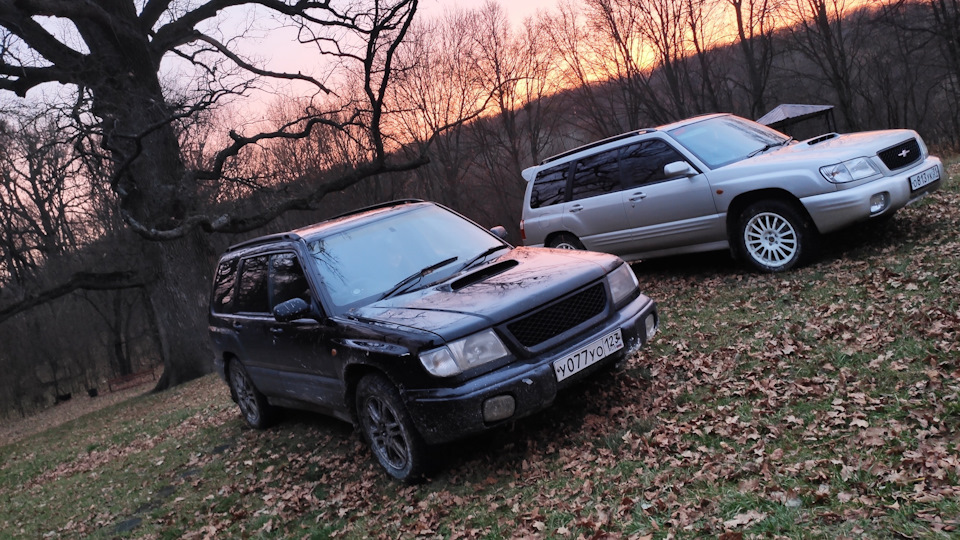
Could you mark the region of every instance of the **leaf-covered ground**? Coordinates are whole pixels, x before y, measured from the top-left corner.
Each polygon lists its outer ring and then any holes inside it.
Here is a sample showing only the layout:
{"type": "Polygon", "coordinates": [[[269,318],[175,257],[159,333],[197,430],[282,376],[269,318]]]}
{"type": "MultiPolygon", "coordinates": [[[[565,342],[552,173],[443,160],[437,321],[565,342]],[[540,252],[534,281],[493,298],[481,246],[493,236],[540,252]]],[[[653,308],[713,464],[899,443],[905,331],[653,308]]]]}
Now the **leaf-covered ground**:
{"type": "Polygon", "coordinates": [[[624,538],[670,537],[943,538],[960,536],[960,382],[960,167],[954,163],[941,191],[884,222],[825,237],[821,259],[809,266],[783,275],[753,275],[719,254],[645,262],[635,266],[645,291],[659,301],[663,325],[653,344],[618,372],[603,374],[565,394],[546,412],[480,437],[438,448],[438,472],[425,484],[405,487],[387,479],[348,425],[311,414],[290,412],[277,427],[261,433],[244,427],[223,383],[211,376],[160,395],[141,396],[0,448],[0,536],[180,538],[263,537],[306,538],[499,538],[503,537],[624,538]]]}

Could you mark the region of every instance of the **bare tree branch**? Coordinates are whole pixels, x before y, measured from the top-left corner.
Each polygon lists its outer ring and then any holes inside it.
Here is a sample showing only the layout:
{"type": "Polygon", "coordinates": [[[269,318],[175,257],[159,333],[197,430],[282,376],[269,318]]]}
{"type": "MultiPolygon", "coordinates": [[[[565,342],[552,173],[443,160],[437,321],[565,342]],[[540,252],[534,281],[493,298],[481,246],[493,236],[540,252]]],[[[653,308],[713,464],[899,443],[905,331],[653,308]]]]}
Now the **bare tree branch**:
{"type": "Polygon", "coordinates": [[[145,276],[136,271],[100,272],[79,272],[70,277],[66,282],[57,285],[31,294],[19,301],[0,309],[0,323],[18,314],[66,295],[77,290],[114,290],[134,288],[146,286],[154,280],[155,276],[145,276]]]}

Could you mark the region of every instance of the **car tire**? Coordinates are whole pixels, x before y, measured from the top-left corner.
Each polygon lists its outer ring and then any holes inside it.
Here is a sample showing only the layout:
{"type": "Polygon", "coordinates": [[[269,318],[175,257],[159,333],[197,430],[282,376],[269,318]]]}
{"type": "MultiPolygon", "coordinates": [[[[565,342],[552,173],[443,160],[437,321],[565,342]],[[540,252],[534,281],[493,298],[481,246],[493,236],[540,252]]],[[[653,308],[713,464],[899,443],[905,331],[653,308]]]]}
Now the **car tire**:
{"type": "Polygon", "coordinates": [[[372,374],[362,377],[356,388],[356,409],[359,427],[373,454],[381,465],[391,476],[405,483],[413,483],[421,480],[427,468],[428,454],[428,447],[422,440],[402,402],[398,391],[390,382],[380,375],[372,374]]]}
{"type": "Polygon", "coordinates": [[[800,212],[787,202],[776,200],[768,200],[755,203],[746,208],[738,219],[737,244],[741,257],[759,271],[771,273],[790,270],[813,256],[817,246],[819,234],[814,225],[800,212]]]}
{"type": "Polygon", "coordinates": [[[256,387],[243,365],[238,360],[232,360],[228,368],[228,378],[231,391],[240,409],[242,415],[248,424],[257,429],[264,429],[272,423],[273,411],[266,398],[256,387]]]}
{"type": "Polygon", "coordinates": [[[552,237],[546,245],[551,248],[575,250],[583,250],[586,248],[575,235],[567,233],[561,233],[552,237]]]}

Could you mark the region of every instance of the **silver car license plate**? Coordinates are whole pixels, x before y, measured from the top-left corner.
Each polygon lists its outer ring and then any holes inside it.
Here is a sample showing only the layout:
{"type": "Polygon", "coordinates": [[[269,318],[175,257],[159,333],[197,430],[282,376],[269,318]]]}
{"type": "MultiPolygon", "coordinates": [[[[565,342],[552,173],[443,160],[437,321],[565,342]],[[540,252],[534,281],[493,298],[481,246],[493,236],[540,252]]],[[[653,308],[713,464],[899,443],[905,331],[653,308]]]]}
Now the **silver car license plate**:
{"type": "Polygon", "coordinates": [[[931,168],[909,177],[910,186],[912,191],[915,191],[940,179],[939,167],[935,166],[931,168]]]}
{"type": "Polygon", "coordinates": [[[563,380],[579,372],[593,364],[623,348],[623,342],[621,330],[617,329],[568,356],[554,362],[553,366],[558,382],[563,380]]]}

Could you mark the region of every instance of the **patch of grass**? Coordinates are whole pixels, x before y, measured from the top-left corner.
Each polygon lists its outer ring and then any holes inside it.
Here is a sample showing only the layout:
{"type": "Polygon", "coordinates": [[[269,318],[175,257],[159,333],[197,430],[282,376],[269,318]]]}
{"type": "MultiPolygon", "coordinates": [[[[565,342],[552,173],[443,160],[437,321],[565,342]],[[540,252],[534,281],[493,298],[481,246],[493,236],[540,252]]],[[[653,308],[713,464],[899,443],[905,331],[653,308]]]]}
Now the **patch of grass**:
{"type": "Polygon", "coordinates": [[[386,478],[348,425],[311,414],[291,412],[273,429],[258,432],[243,425],[222,381],[210,376],[158,395],[143,395],[0,448],[0,529],[4,535],[107,538],[245,537],[250,538],[501,537],[586,538],[605,535],[698,538],[732,533],[750,537],[952,537],[960,533],[958,472],[960,320],[960,189],[954,162],[940,192],[905,210],[883,227],[857,227],[828,237],[822,260],[787,274],[755,275],[731,263],[724,253],[643,262],[635,267],[644,290],[658,301],[663,319],[659,335],[618,373],[604,373],[560,395],[551,409],[477,437],[436,448],[437,472],[423,484],[405,487],[386,478]]]}

